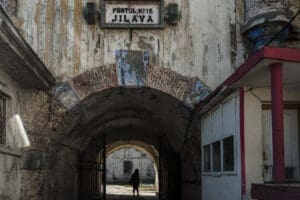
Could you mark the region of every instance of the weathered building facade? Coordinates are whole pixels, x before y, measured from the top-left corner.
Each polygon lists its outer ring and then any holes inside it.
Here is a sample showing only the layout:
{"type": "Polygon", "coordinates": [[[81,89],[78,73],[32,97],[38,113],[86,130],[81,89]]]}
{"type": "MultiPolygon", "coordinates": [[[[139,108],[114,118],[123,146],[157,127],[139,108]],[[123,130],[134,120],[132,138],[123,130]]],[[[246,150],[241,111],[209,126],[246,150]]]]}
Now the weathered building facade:
{"type": "MultiPolygon", "coordinates": [[[[125,16],[118,16],[109,20],[123,22],[122,28],[110,27],[102,24],[111,3],[117,3],[122,8],[124,2],[100,0],[13,0],[9,1],[1,0],[1,6],[6,12],[2,11],[1,47],[0,92],[6,94],[0,99],[7,108],[5,141],[0,150],[0,180],[5,180],[0,182],[0,197],[4,199],[17,199],[28,200],[93,199],[98,191],[105,194],[106,170],[106,157],[111,150],[129,144],[141,148],[149,153],[157,165],[160,199],[195,199],[214,200],[221,196],[225,199],[250,199],[251,184],[269,182],[261,176],[261,165],[271,166],[271,161],[262,159],[262,117],[268,113],[262,114],[262,106],[267,109],[268,103],[259,103],[249,95],[241,95],[241,89],[259,90],[261,102],[271,102],[268,94],[270,89],[282,86],[267,84],[255,74],[239,83],[239,79],[263,60],[263,67],[281,61],[288,64],[289,74],[300,74],[293,68],[299,67],[299,1],[213,0],[189,0],[125,1],[126,6],[144,3],[151,9],[147,12],[161,11],[158,18],[148,19],[150,24],[159,21],[158,27],[124,27],[125,16]],[[17,125],[9,126],[8,120],[16,114],[24,126],[12,133],[17,125]],[[18,146],[19,135],[28,137],[28,143],[18,146]],[[251,137],[251,124],[261,124],[254,133],[259,136],[251,137]],[[259,114],[255,119],[251,113],[253,105],[259,114]],[[265,50],[263,46],[277,46],[265,50]]],[[[299,102],[297,85],[294,77],[284,77],[297,86],[289,90],[288,101],[299,102]]],[[[273,164],[280,169],[274,175],[275,183],[282,170],[282,162],[273,164]]]]}
{"type": "Polygon", "coordinates": [[[153,158],[150,157],[147,152],[144,152],[137,149],[126,147],[128,148],[122,148],[117,150],[113,152],[109,155],[107,155],[107,165],[106,163],[107,168],[106,172],[107,182],[113,184],[117,184],[119,183],[124,184],[128,184],[129,180],[130,180],[131,176],[135,169],[139,169],[140,179],[141,183],[145,183],[154,184],[157,172],[157,167],[154,162],[153,158]]]}

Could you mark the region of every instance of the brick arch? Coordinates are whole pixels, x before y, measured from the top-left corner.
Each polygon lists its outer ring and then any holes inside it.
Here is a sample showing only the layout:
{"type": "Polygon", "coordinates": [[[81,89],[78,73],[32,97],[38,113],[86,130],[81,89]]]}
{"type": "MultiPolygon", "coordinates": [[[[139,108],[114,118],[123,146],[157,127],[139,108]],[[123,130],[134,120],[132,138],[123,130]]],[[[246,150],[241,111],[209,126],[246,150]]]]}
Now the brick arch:
{"type": "MultiPolygon", "coordinates": [[[[191,78],[183,76],[169,69],[163,67],[157,66],[149,66],[146,71],[145,76],[144,85],[131,85],[128,87],[146,87],[158,90],[171,96],[181,101],[188,106],[192,107],[202,99],[207,96],[210,91],[206,84],[197,78],[191,78]]],[[[68,83],[78,98],[78,102],[84,99],[91,94],[94,93],[100,92],[106,89],[117,87],[127,87],[118,83],[118,76],[116,70],[116,65],[106,65],[88,70],[68,81],[68,83]]]]}
{"type": "MultiPolygon", "coordinates": [[[[83,101],[93,94],[102,92],[113,88],[124,87],[119,84],[116,69],[116,65],[112,65],[106,65],[88,70],[77,76],[67,81],[57,84],[52,90],[50,97],[51,105],[47,104],[43,106],[35,116],[33,121],[28,128],[29,128],[31,133],[30,138],[34,147],[42,146],[51,140],[52,135],[57,135],[57,132],[63,132],[63,130],[58,131],[60,124],[70,124],[75,123],[73,119],[67,116],[76,115],[76,112],[80,112],[78,108],[83,101]],[[41,130],[48,134],[40,134],[41,130]]],[[[207,95],[210,91],[208,87],[200,80],[196,78],[189,78],[181,75],[169,69],[157,66],[149,66],[147,69],[144,86],[129,86],[139,88],[141,87],[154,89],[170,96],[176,99],[192,109],[196,103],[197,103],[207,95]]]]}
{"type": "MultiPolygon", "coordinates": [[[[31,149],[35,151],[29,151],[27,158],[33,156],[39,159],[36,164],[43,163],[35,169],[28,170],[23,173],[24,177],[28,176],[28,178],[33,174],[42,179],[46,176],[52,177],[55,176],[55,170],[49,170],[47,167],[52,165],[48,162],[61,162],[65,155],[71,155],[72,149],[77,143],[73,146],[69,146],[60,139],[64,137],[72,137],[72,127],[76,127],[75,125],[81,121],[82,114],[86,111],[81,106],[86,106],[86,102],[90,100],[94,103],[98,101],[97,96],[101,96],[101,99],[118,98],[120,91],[132,95],[132,90],[122,91],[123,85],[119,85],[115,65],[107,65],[88,70],[70,80],[58,84],[52,89],[49,102],[52,102],[43,106],[35,116],[33,122],[29,125],[30,139],[32,143],[31,149]],[[45,169],[42,174],[39,173],[41,169],[45,169]],[[53,160],[49,160],[53,155],[55,155],[53,160]],[[47,155],[45,160],[44,154],[47,155]]],[[[176,127],[178,131],[174,133],[174,137],[169,137],[173,144],[184,141],[184,135],[192,109],[195,104],[209,93],[208,87],[198,79],[185,77],[169,69],[156,66],[148,66],[143,86],[133,86],[135,89],[134,96],[145,95],[147,102],[150,102],[153,107],[157,104],[152,99],[152,95],[164,105],[158,108],[167,107],[165,111],[160,110],[155,107],[159,117],[164,116],[168,121],[175,114],[180,121],[179,125],[174,121],[163,122],[166,123],[171,123],[170,128],[176,127]],[[168,112],[176,110],[177,113],[168,112]],[[164,115],[167,111],[169,116],[164,115]],[[141,87],[142,90],[136,89],[141,87]],[[137,92],[144,91],[144,93],[137,92]]],[[[66,162],[64,166],[74,165],[71,160],[66,162]]],[[[24,193],[24,199],[33,199],[25,193],[24,193]]],[[[38,199],[42,195],[50,195],[45,193],[36,195],[38,199]]],[[[141,114],[140,109],[137,113],[133,112],[133,119],[136,114],[141,114]]],[[[50,183],[44,181],[45,186],[50,183]]],[[[173,145],[179,148],[181,145],[173,145]]],[[[48,181],[52,182],[51,178],[48,181]]]]}

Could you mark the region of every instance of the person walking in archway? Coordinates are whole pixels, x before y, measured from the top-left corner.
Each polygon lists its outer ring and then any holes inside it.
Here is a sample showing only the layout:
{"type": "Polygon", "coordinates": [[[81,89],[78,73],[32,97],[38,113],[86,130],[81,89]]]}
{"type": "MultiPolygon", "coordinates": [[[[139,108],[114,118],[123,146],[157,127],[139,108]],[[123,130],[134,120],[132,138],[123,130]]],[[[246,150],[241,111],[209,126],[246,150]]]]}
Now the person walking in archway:
{"type": "Polygon", "coordinates": [[[133,196],[135,196],[135,191],[137,191],[137,196],[139,196],[139,185],[140,183],[139,170],[137,169],[136,168],[134,172],[131,176],[131,178],[129,183],[133,186],[133,196]]]}

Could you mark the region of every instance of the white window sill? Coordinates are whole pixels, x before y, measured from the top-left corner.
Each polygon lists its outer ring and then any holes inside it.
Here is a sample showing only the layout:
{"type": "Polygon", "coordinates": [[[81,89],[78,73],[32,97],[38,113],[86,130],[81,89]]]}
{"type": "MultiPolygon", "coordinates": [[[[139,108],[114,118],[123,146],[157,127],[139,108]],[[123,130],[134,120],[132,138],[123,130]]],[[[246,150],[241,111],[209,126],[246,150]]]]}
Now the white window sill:
{"type": "Polygon", "coordinates": [[[220,177],[225,176],[237,176],[237,174],[234,170],[233,172],[203,172],[202,175],[203,176],[220,177]]]}

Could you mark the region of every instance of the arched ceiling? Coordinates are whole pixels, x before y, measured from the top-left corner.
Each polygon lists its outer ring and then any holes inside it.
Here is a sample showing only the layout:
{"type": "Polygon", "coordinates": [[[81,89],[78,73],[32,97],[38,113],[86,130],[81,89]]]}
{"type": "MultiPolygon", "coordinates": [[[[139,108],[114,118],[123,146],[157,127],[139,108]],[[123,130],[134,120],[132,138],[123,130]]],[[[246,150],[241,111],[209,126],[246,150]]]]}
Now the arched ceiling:
{"type": "Polygon", "coordinates": [[[143,141],[149,144],[157,145],[159,135],[168,138],[169,142],[175,151],[179,149],[183,143],[187,128],[190,118],[191,110],[180,101],[166,94],[154,89],[146,88],[121,88],[119,87],[92,94],[81,102],[78,106],[69,112],[62,124],[60,124],[56,139],[62,142],[80,150],[86,149],[90,141],[96,138],[101,138],[101,134],[105,134],[109,143],[120,140],[138,140],[143,141]]]}

